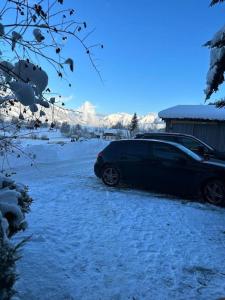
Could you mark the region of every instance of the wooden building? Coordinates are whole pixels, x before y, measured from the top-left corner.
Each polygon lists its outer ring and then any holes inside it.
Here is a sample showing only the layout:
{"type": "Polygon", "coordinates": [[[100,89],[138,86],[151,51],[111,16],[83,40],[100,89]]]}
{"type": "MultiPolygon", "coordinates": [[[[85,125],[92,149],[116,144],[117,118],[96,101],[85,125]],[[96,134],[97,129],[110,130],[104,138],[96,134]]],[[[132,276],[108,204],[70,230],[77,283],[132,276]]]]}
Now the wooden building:
{"type": "Polygon", "coordinates": [[[159,117],[163,119],[166,123],[166,132],[177,133],[183,133],[192,135],[200,139],[215,148],[221,151],[225,151],[225,108],[218,109],[213,105],[178,105],[159,112],[159,117]]]}

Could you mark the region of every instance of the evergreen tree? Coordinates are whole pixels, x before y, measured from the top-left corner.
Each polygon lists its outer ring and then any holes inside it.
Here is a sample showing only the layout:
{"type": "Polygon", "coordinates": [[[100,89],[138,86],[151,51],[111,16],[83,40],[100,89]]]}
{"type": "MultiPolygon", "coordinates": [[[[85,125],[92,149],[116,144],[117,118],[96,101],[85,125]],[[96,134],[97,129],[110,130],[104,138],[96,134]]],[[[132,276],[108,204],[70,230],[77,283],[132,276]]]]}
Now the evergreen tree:
{"type": "MultiPolygon", "coordinates": [[[[217,32],[216,32],[213,38],[207,42],[206,42],[204,46],[208,47],[211,51],[210,58],[210,65],[209,70],[207,76],[207,86],[205,90],[206,100],[210,99],[213,93],[217,92],[219,90],[219,86],[224,82],[225,62],[225,26],[224,26],[217,32]]],[[[219,107],[224,107],[225,105],[225,99],[222,99],[222,100],[215,102],[216,106],[219,107]]],[[[224,0],[211,0],[210,6],[216,5],[216,4],[224,2],[224,0]]]]}
{"type": "Polygon", "coordinates": [[[130,128],[129,128],[131,132],[133,132],[137,131],[138,127],[138,120],[137,115],[135,112],[134,114],[131,121],[130,128]]]}

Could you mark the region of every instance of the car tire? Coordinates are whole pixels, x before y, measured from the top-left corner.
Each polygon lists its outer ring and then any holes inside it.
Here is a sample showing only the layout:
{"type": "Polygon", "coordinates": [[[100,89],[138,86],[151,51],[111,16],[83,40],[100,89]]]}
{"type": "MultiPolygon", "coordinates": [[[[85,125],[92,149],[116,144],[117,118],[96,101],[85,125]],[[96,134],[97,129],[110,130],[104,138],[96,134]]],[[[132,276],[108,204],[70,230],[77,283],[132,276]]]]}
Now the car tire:
{"type": "Polygon", "coordinates": [[[115,187],[115,186],[119,185],[120,181],[120,174],[119,170],[115,167],[111,165],[106,165],[108,166],[103,167],[101,174],[101,177],[104,184],[111,187],[115,187]]]}
{"type": "Polygon", "coordinates": [[[206,182],[203,187],[202,192],[204,200],[214,205],[223,206],[225,205],[225,186],[223,182],[217,179],[213,179],[206,182]]]}

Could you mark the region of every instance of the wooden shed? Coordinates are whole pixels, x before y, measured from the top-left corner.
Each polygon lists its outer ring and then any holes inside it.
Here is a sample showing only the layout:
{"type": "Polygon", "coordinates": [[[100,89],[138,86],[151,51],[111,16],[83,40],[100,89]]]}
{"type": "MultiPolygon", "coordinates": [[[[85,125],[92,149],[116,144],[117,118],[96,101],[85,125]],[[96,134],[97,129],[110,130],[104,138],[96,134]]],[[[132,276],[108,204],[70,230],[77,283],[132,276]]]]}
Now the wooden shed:
{"type": "Polygon", "coordinates": [[[177,133],[183,133],[192,135],[198,138],[217,149],[221,151],[225,151],[225,108],[218,109],[213,105],[178,105],[159,112],[159,117],[163,119],[166,123],[166,132],[177,133]]]}

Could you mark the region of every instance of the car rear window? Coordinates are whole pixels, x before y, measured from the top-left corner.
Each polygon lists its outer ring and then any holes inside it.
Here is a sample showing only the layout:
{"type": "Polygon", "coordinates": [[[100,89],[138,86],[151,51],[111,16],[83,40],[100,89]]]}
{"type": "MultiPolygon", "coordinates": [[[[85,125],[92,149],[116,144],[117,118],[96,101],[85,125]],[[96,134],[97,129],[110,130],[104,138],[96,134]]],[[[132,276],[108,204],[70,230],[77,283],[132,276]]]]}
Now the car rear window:
{"type": "Polygon", "coordinates": [[[150,154],[150,149],[149,142],[145,141],[131,140],[126,140],[122,141],[116,142],[111,142],[109,146],[104,150],[111,155],[112,153],[113,155],[114,156],[123,155],[131,159],[149,158],[150,154]]]}
{"type": "Polygon", "coordinates": [[[125,149],[126,155],[127,155],[131,158],[149,158],[151,154],[150,151],[149,143],[144,141],[129,141],[126,145],[126,151],[125,149]]]}
{"type": "Polygon", "coordinates": [[[125,141],[121,141],[119,142],[111,142],[104,150],[104,152],[108,154],[108,153],[116,155],[121,153],[121,152],[125,151],[126,147],[126,143],[125,141]]]}

